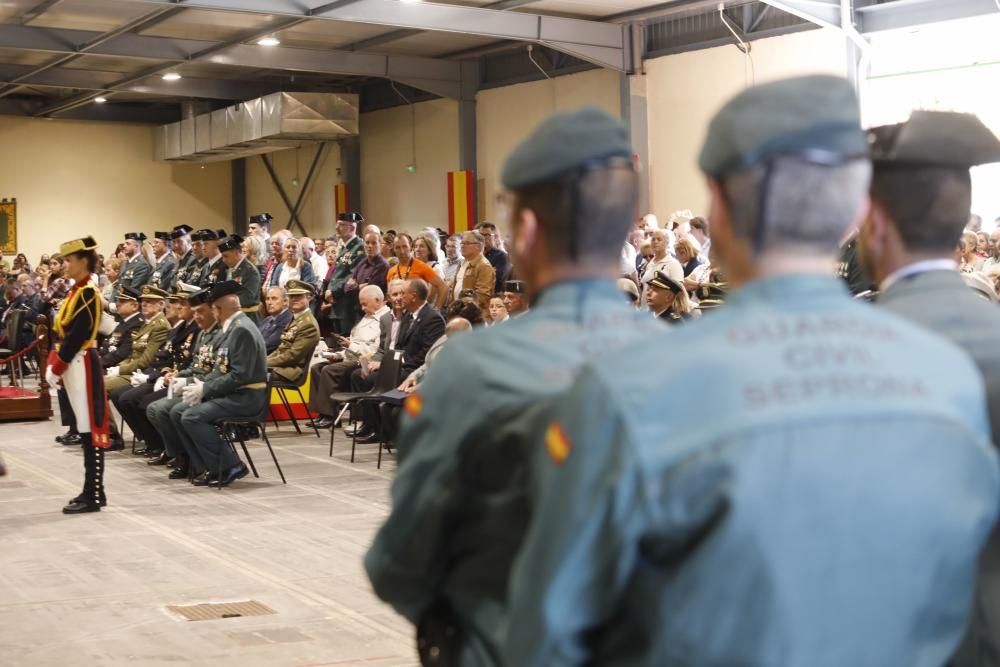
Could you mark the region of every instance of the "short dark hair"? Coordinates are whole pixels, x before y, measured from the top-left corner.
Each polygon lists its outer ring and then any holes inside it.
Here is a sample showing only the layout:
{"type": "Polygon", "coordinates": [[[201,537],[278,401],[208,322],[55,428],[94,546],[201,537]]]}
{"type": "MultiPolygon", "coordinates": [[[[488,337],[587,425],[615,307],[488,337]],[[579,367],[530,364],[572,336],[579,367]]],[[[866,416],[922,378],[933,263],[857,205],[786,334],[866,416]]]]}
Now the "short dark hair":
{"type": "Polygon", "coordinates": [[[483,323],[482,311],[477,304],[465,301],[459,300],[452,303],[447,309],[445,317],[447,322],[457,317],[461,317],[467,320],[474,326],[483,323]]]}
{"type": "Polygon", "coordinates": [[[478,230],[489,229],[495,232],[497,229],[496,225],[490,222],[482,222],[475,228],[478,230]]]}
{"type": "Polygon", "coordinates": [[[428,284],[424,280],[417,278],[413,278],[408,281],[410,289],[423,301],[427,300],[430,292],[428,284]]]}
{"type": "Polygon", "coordinates": [[[619,257],[637,212],[638,192],[638,178],[633,170],[620,168],[594,169],[579,176],[573,175],[560,180],[514,191],[515,198],[514,211],[530,210],[534,212],[544,233],[552,259],[567,261],[579,264],[606,263],[619,257]]]}
{"type": "MultiPolygon", "coordinates": [[[[99,262],[97,253],[93,250],[83,250],[72,254],[82,258],[86,261],[86,265],[89,273],[95,273],[99,262]]],[[[64,260],[60,256],[60,261],[64,263],[64,260]]]]}
{"type": "Polygon", "coordinates": [[[696,217],[691,219],[690,224],[691,228],[701,230],[707,237],[710,233],[710,229],[709,222],[705,218],[701,217],[696,217]]]}
{"type": "Polygon", "coordinates": [[[892,219],[906,249],[911,252],[950,252],[957,244],[969,219],[971,204],[971,177],[968,169],[929,166],[917,168],[876,168],[871,187],[871,199],[883,208],[892,219]]]}

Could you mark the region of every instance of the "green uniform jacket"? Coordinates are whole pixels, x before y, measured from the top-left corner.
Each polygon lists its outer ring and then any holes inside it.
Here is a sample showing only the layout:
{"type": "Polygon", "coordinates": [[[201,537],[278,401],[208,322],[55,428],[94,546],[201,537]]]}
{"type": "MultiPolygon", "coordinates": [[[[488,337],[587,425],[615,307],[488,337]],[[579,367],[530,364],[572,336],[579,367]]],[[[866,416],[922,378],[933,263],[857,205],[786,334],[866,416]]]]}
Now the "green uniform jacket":
{"type": "Polygon", "coordinates": [[[283,332],[278,348],[267,357],[267,367],[283,379],[297,384],[308,375],[309,363],[320,336],[318,324],[311,312],[307,309],[295,316],[283,332]]]}
{"type": "Polygon", "coordinates": [[[354,291],[349,293],[345,292],[346,283],[351,277],[358,263],[365,257],[364,242],[356,236],[341,247],[336,259],[336,265],[327,289],[331,292],[334,302],[331,312],[331,318],[337,319],[350,317],[351,313],[357,309],[358,299],[358,292],[354,291]]]}
{"type": "Polygon", "coordinates": [[[213,324],[212,327],[199,333],[194,344],[195,353],[190,357],[190,363],[177,373],[177,377],[193,377],[202,378],[207,375],[213,370],[216,348],[222,337],[221,327],[217,324],[213,324]]]}
{"type": "Polygon", "coordinates": [[[140,253],[122,265],[118,282],[118,290],[126,286],[140,292],[142,287],[147,284],[152,273],[152,269],[140,253]]]}
{"type": "Polygon", "coordinates": [[[217,282],[222,282],[225,278],[228,272],[228,268],[222,260],[220,254],[216,261],[211,263],[207,259],[202,267],[197,279],[197,284],[202,287],[210,287],[217,282]]]}
{"type": "Polygon", "coordinates": [[[176,287],[178,282],[185,282],[191,285],[197,274],[196,265],[197,261],[192,251],[189,250],[183,257],[179,259],[173,279],[172,287],[176,287]]]}
{"type": "Polygon", "coordinates": [[[215,347],[214,369],[204,378],[203,400],[206,401],[236,393],[250,385],[264,384],[267,379],[266,351],[263,339],[257,327],[242,313],[236,313],[215,347]]]}
{"type": "Polygon", "coordinates": [[[261,276],[259,271],[244,257],[236,267],[228,270],[228,278],[239,283],[243,287],[238,294],[241,308],[249,315],[248,309],[253,309],[255,314],[260,305],[261,283],[261,276]]]}
{"type": "Polygon", "coordinates": [[[168,252],[162,260],[154,267],[148,283],[170,293],[173,289],[174,283],[174,277],[178,268],[178,264],[176,259],[172,252],[168,252]]]}
{"type": "Polygon", "coordinates": [[[160,348],[166,339],[171,327],[165,316],[161,312],[134,333],[131,353],[128,358],[119,364],[119,377],[124,378],[130,376],[133,372],[150,367],[160,348]]]}

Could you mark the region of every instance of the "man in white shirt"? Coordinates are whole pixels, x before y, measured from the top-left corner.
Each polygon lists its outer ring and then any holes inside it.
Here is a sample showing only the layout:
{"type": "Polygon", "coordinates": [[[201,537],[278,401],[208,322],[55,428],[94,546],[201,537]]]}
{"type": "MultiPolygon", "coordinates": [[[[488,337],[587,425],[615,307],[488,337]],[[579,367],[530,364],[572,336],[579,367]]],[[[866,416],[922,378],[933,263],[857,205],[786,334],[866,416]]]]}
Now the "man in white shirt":
{"type": "Polygon", "coordinates": [[[338,391],[347,391],[351,373],[360,366],[362,358],[370,358],[376,353],[391,327],[392,311],[386,304],[382,289],[375,285],[368,285],[360,290],[359,297],[364,316],[352,329],[350,337],[335,336],[342,349],[327,355],[328,363],[318,364],[312,368],[310,376],[310,388],[309,411],[321,415],[315,422],[317,428],[328,428],[334,425],[335,407],[330,399],[331,394],[338,391]]]}
{"type": "MultiPolygon", "coordinates": [[[[305,237],[300,240],[300,245],[303,257],[306,261],[309,261],[313,269],[315,280],[321,284],[328,272],[329,266],[323,254],[317,251],[315,242],[311,238],[305,237]]],[[[320,285],[316,285],[318,290],[320,285]]]]}

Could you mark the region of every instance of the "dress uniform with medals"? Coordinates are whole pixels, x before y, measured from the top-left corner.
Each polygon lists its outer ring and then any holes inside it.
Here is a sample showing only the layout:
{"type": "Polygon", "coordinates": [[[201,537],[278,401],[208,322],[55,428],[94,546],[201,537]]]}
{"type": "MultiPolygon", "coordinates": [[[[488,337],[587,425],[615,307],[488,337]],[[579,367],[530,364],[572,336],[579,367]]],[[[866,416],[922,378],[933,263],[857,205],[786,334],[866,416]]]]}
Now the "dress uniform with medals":
{"type": "MultiPolygon", "coordinates": [[[[132,373],[150,367],[158,351],[165,341],[170,330],[170,324],[162,311],[144,323],[138,330],[131,334],[132,338],[131,350],[128,357],[115,366],[106,369],[108,376],[105,380],[107,390],[111,393],[129,386],[132,373]]],[[[141,289],[140,301],[155,301],[162,304],[166,300],[167,293],[157,287],[146,285],[141,289]]]]}
{"type": "MultiPolygon", "coordinates": [[[[282,380],[298,385],[304,381],[308,373],[312,354],[320,338],[319,326],[309,306],[295,314],[292,320],[282,333],[278,347],[266,359],[267,367],[282,380]]],[[[315,288],[310,284],[300,280],[292,279],[286,285],[286,291],[289,296],[304,295],[315,296],[315,288]]]]}
{"type": "MultiPolygon", "coordinates": [[[[335,266],[327,288],[334,300],[329,316],[332,322],[332,331],[347,338],[359,318],[360,309],[358,290],[346,291],[347,282],[351,278],[358,263],[365,258],[364,241],[356,235],[349,240],[341,243],[336,257],[335,266]]],[[[364,224],[364,218],[357,212],[346,212],[338,215],[338,220],[355,224],[364,224]]],[[[318,280],[322,281],[323,276],[317,276],[318,280]]]]}
{"type": "MultiPolygon", "coordinates": [[[[995,443],[1000,433],[1000,349],[997,344],[997,334],[1000,330],[1000,312],[995,304],[983,299],[965,284],[952,255],[970,215],[972,185],[968,170],[974,166],[1000,162],[1000,142],[989,128],[973,115],[949,112],[915,111],[908,122],[872,129],[869,133],[874,170],[871,198],[886,224],[892,226],[910,258],[903,253],[889,259],[871,242],[874,220],[868,219],[858,235],[859,253],[868,273],[880,281],[876,304],[894,313],[915,322],[954,342],[971,356],[985,380],[988,412],[995,443]],[[893,218],[904,192],[906,210],[925,211],[926,219],[907,219],[898,224],[893,218]]],[[[995,528],[981,556],[972,622],[950,667],[993,667],[1000,664],[1000,530],[995,528]]]]}
{"type": "Polygon", "coordinates": [[[174,283],[170,289],[174,289],[182,282],[187,284],[191,284],[194,278],[193,274],[195,265],[198,260],[194,253],[193,249],[189,249],[179,258],[176,252],[179,241],[187,238],[190,242],[192,229],[189,225],[180,225],[173,228],[170,233],[170,237],[175,249],[174,256],[177,260],[177,268],[174,275],[174,283]]]}
{"type": "Polygon", "coordinates": [[[225,279],[237,282],[241,287],[239,294],[240,303],[242,312],[257,326],[260,322],[259,312],[260,306],[261,284],[261,275],[257,268],[248,261],[242,251],[243,238],[237,234],[226,237],[219,245],[219,250],[223,253],[238,251],[240,258],[235,267],[229,268],[225,279]]]}
{"type": "Polygon", "coordinates": [[[53,331],[57,343],[49,353],[46,377],[50,384],[63,386],[73,410],[76,430],[80,435],[84,458],[85,477],[82,493],[62,509],[64,513],[73,514],[99,511],[106,502],[104,490],[104,450],[110,446],[108,408],[103,380],[104,375],[96,348],[96,339],[101,318],[102,307],[100,293],[89,277],[96,266],[96,241],[90,236],[61,244],[60,252],[63,256],[89,260],[91,266],[82,268],[73,278],[77,281],[61,304],[53,322],[53,331]]]}
{"type": "MultiPolygon", "coordinates": [[[[180,414],[190,406],[182,402],[180,392],[175,393],[168,387],[167,393],[164,397],[149,404],[146,411],[147,418],[159,434],[164,447],[164,453],[169,459],[174,461],[174,468],[168,476],[172,479],[182,479],[204,473],[204,467],[199,467],[200,458],[195,458],[196,453],[187,449],[188,445],[179,433],[180,414]]],[[[194,353],[187,365],[176,370],[175,379],[187,381],[194,379],[202,379],[214,369],[216,351],[222,336],[222,327],[214,321],[207,329],[199,331],[193,346],[194,353]]],[[[193,308],[209,303],[210,290],[202,289],[188,295],[187,302],[193,308]]]]}
{"type": "MultiPolygon", "coordinates": [[[[178,431],[188,451],[194,453],[192,464],[207,472],[193,483],[199,486],[217,485],[224,486],[245,476],[249,471],[223,439],[215,426],[216,420],[226,417],[255,417],[261,414],[268,405],[266,353],[263,340],[257,327],[241,312],[237,311],[222,323],[222,335],[216,347],[213,370],[201,380],[195,380],[183,389],[183,399],[190,407],[179,414],[178,431]]],[[[223,281],[212,286],[210,299],[213,304],[222,298],[239,293],[241,286],[233,281],[223,281]]]]}
{"type": "Polygon", "coordinates": [[[197,285],[204,288],[210,288],[218,282],[224,281],[228,268],[222,260],[221,255],[218,251],[218,242],[221,238],[219,232],[211,229],[202,229],[199,233],[201,239],[204,243],[204,260],[196,281],[197,285]]]}
{"type": "MultiPolygon", "coordinates": [[[[127,318],[123,319],[103,342],[99,351],[103,368],[109,368],[117,366],[131,355],[133,343],[133,334],[144,324],[140,311],[127,318]]],[[[117,301],[126,300],[138,303],[140,291],[125,287],[118,292],[117,301]]]]}
{"type": "Polygon", "coordinates": [[[853,213],[862,209],[868,148],[853,87],[845,79],[813,75],[751,87],[726,104],[712,122],[699,164],[710,179],[718,212],[712,231],[720,265],[746,262],[751,279],[735,280],[725,307],[705,318],[646,341],[641,356],[633,351],[596,355],[555,407],[555,417],[534,437],[533,514],[511,581],[504,664],[528,667],[574,664],[653,666],[829,667],[864,666],[942,667],[962,635],[969,612],[977,556],[998,512],[1000,472],[990,441],[981,380],[969,357],[947,341],[893,315],[856,301],[829,268],[853,213]],[[852,199],[835,213],[803,210],[812,226],[794,230],[795,253],[804,261],[791,270],[765,265],[774,253],[791,252],[771,226],[780,225],[793,234],[788,208],[821,207],[838,195],[852,199]],[[748,172],[765,175],[746,198],[775,204],[760,206],[760,218],[736,226],[718,189],[748,172]],[[784,199],[774,191],[802,169],[831,189],[818,194],[800,190],[784,199]],[[712,396],[712,420],[690,419],[705,410],[704,396],[712,396]],[[699,392],[689,390],[692,376],[704,379],[699,392]],[[711,356],[680,353],[707,349],[711,356]]]}
{"type": "Polygon", "coordinates": [[[124,239],[134,241],[139,247],[139,251],[132,257],[121,265],[117,289],[129,288],[135,291],[139,291],[149,281],[152,270],[141,251],[142,244],[147,238],[145,234],[141,232],[125,234],[124,239]]]}
{"type": "MultiPolygon", "coordinates": [[[[137,373],[133,374],[131,385],[122,391],[111,392],[110,397],[121,415],[132,430],[145,444],[143,452],[147,455],[164,452],[164,444],[159,432],[147,418],[146,411],[150,404],[166,396],[167,391],[161,379],[166,371],[177,371],[188,366],[193,356],[195,342],[200,330],[194,318],[187,321],[180,318],[171,330],[165,343],[158,351],[150,367],[141,376],[137,373]]],[[[168,296],[168,300],[186,303],[190,292],[180,289],[168,296]]],[[[166,459],[162,456],[153,465],[166,464],[166,459]]]]}
{"type": "MultiPolygon", "coordinates": [[[[500,665],[507,616],[506,589],[510,566],[525,530],[529,510],[526,501],[528,479],[525,472],[530,446],[511,429],[526,430],[539,419],[532,408],[569,388],[580,365],[589,358],[653,338],[664,327],[623,300],[614,279],[605,279],[593,261],[573,258],[579,277],[546,285],[535,295],[531,310],[498,326],[447,341],[418,390],[405,401],[398,442],[399,466],[392,490],[393,509],[366,556],[365,565],[376,594],[417,625],[419,650],[426,665],[500,665]]],[[[601,111],[591,109],[550,119],[514,151],[503,171],[504,185],[514,191],[573,177],[581,168],[632,171],[632,150],[622,123],[601,111]]],[[[623,242],[633,211],[623,209],[621,236],[623,242]]],[[[525,282],[507,283],[507,288],[527,297],[525,282]]],[[[617,266],[617,247],[606,263],[617,266]]]]}
{"type": "MultiPolygon", "coordinates": [[[[176,273],[178,266],[178,262],[172,251],[168,249],[155,265],[149,280],[149,284],[153,285],[168,293],[172,291],[176,273]]],[[[171,242],[171,232],[155,232],[154,237],[162,241],[169,246],[171,242]]]]}

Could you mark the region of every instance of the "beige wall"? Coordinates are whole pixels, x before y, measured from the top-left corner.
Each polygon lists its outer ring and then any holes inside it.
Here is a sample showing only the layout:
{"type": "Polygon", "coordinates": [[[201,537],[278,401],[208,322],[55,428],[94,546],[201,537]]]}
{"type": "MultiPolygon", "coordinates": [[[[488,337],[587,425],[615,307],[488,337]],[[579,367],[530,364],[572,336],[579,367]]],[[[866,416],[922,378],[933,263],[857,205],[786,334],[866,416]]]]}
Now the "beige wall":
{"type": "Polygon", "coordinates": [[[102,253],[111,253],[125,232],[166,230],[184,222],[194,227],[229,228],[231,216],[230,173],[229,163],[206,165],[173,165],[153,160],[153,127],[144,125],[33,119],[0,116],[0,197],[18,198],[18,247],[34,265],[41,254],[55,252],[61,242],[89,234],[96,236],[102,253]]]}
{"type": "MultiPolygon", "coordinates": [[[[341,164],[339,143],[331,142],[325,150],[300,209],[299,218],[311,237],[328,237],[334,235],[335,206],[334,188],[341,180],[340,170],[341,164]]],[[[267,212],[275,217],[271,227],[273,232],[286,227],[292,219],[288,208],[282,200],[260,156],[247,157],[247,215],[267,212]]],[[[267,155],[293,207],[300,194],[317,149],[317,144],[309,144],[297,149],[288,149],[267,155]],[[299,187],[292,183],[297,176],[299,180],[299,187]]],[[[292,228],[296,236],[304,236],[302,230],[297,225],[292,228]]]]}
{"type": "Polygon", "coordinates": [[[495,211],[496,197],[500,190],[500,175],[504,161],[514,147],[520,142],[545,118],[556,112],[567,111],[586,106],[598,106],[617,116],[621,113],[619,73],[608,70],[594,70],[543,81],[521,84],[482,91],[477,96],[477,150],[478,176],[484,191],[484,206],[480,213],[481,219],[492,219],[495,211]]]}
{"type": "MultiPolygon", "coordinates": [[[[708,199],[704,179],[697,168],[697,157],[712,116],[725,101],[742,90],[748,82],[744,56],[734,47],[721,47],[650,60],[646,62],[650,151],[651,209],[663,222],[676,210],[690,209],[697,214],[705,214],[708,199]]],[[[793,75],[819,72],[845,75],[847,60],[844,38],[834,30],[814,30],[753,42],[752,51],[757,83],[793,75]]]]}
{"type": "Polygon", "coordinates": [[[414,231],[426,226],[448,228],[447,173],[459,169],[458,118],[458,104],[455,100],[442,100],[421,103],[368,113],[361,115],[361,172],[362,210],[367,220],[383,229],[414,231]],[[410,174],[406,168],[413,160],[412,115],[415,111],[417,172],[410,174]]]}

